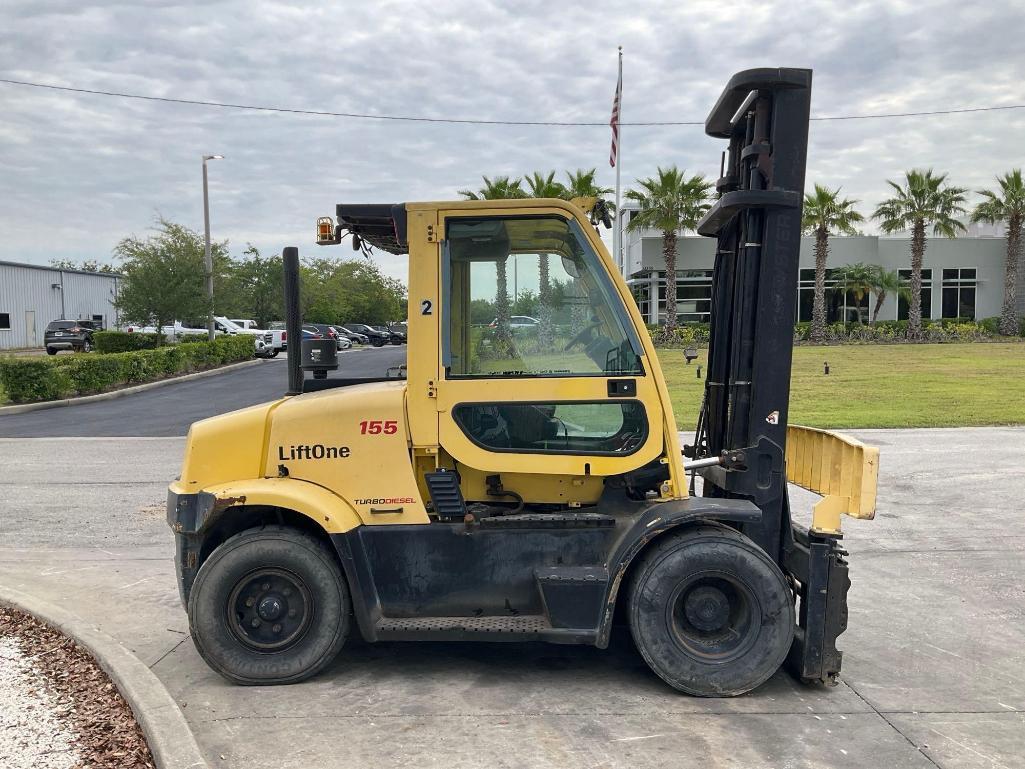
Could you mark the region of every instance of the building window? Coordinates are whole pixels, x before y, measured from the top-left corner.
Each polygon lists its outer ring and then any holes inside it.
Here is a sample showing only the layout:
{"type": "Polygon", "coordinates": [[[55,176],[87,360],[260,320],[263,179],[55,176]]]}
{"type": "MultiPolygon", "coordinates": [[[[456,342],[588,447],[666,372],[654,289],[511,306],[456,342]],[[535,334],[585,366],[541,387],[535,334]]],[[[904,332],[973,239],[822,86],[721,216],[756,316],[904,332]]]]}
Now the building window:
{"type": "Polygon", "coordinates": [[[943,268],[942,273],[942,318],[959,318],[969,320],[975,320],[976,308],[977,269],[973,268],[943,268]]]}
{"type": "Polygon", "coordinates": [[[677,321],[681,323],[690,322],[698,322],[707,323],[710,319],[712,296],[712,270],[686,270],[677,272],[677,286],[676,290],[677,306],[677,321]]]}
{"type": "Polygon", "coordinates": [[[10,330],[10,313],[0,313],[0,330],[10,330]]]}
{"type": "MultiPolygon", "coordinates": [[[[932,269],[926,268],[922,270],[921,315],[923,319],[932,318],[931,300],[932,296],[932,269]]],[[[905,297],[898,296],[898,320],[907,320],[909,315],[909,303],[905,297]]],[[[905,285],[909,285],[912,271],[908,269],[899,269],[898,274],[900,282],[905,285]]]]}
{"type": "Polygon", "coordinates": [[[645,322],[648,322],[650,307],[650,282],[646,279],[631,284],[631,291],[636,304],[641,315],[645,322]]]}
{"type": "MultiPolygon", "coordinates": [[[[845,292],[840,289],[842,275],[837,269],[827,269],[825,276],[825,307],[827,324],[844,322],[849,323],[868,322],[870,296],[866,295],[858,301],[852,291],[845,292]]],[[[815,284],[815,268],[800,269],[799,277],[798,322],[808,322],[812,320],[815,284]]]]}

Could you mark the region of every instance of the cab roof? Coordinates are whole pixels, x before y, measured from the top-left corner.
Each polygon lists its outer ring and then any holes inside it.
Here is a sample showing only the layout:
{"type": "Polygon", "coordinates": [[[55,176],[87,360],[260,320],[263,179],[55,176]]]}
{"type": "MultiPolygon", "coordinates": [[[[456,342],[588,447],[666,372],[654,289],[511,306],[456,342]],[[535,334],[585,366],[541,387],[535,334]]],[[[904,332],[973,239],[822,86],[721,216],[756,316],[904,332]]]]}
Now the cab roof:
{"type": "Polygon", "coordinates": [[[439,202],[351,204],[341,203],[336,206],[337,223],[341,228],[354,234],[373,247],[393,254],[408,254],[407,223],[407,210],[420,209],[462,209],[559,207],[571,212],[575,210],[570,202],[554,199],[529,198],[525,199],[451,201],[439,202]]]}

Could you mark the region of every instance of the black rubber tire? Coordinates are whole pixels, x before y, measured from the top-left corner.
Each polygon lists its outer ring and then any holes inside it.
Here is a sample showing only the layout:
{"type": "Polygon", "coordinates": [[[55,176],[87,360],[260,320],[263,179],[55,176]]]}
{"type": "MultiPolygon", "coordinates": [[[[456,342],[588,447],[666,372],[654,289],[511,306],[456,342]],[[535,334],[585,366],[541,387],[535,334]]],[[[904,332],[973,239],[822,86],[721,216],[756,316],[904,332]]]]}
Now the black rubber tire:
{"type": "Polygon", "coordinates": [[[723,526],[704,525],[661,538],[645,553],[632,582],[629,597],[629,620],[635,644],[650,668],[671,686],[688,694],[707,697],[737,696],[758,687],[776,672],[785,659],[793,641],[795,625],[794,595],[780,570],[764,551],[736,530],[723,526]],[[716,640],[728,639],[739,646],[731,651],[714,651],[709,646],[703,654],[701,631],[687,625],[686,612],[680,609],[688,585],[705,583],[723,585],[725,594],[730,594],[728,631],[716,630],[716,640]],[[735,620],[735,612],[748,619],[735,620]]]}
{"type": "Polygon", "coordinates": [[[376,339],[372,340],[372,346],[376,348],[379,348],[384,346],[385,342],[383,339],[376,339]]]}
{"type": "Polygon", "coordinates": [[[46,347],[46,353],[49,355],[56,355],[58,351],[56,348],[48,347],[46,347]]]}
{"type": "Polygon", "coordinates": [[[197,650],[210,667],[231,682],[246,685],[285,684],[299,682],[316,674],[335,658],[346,640],[351,624],[351,600],[346,580],[334,556],[323,543],[310,535],[287,527],[270,525],[244,531],[230,538],[214,550],[201,566],[189,597],[188,613],[191,632],[197,650]],[[251,573],[266,568],[281,569],[301,578],[311,597],[311,618],[305,630],[292,645],[279,651],[259,651],[241,642],[230,626],[230,603],[233,592],[251,573]]]}
{"type": "Polygon", "coordinates": [[[92,343],[90,339],[86,339],[81,347],[79,351],[84,353],[88,353],[92,351],[92,343]]]}
{"type": "Polygon", "coordinates": [[[271,359],[276,358],[279,353],[279,351],[277,348],[273,348],[266,356],[266,357],[271,359]]]}

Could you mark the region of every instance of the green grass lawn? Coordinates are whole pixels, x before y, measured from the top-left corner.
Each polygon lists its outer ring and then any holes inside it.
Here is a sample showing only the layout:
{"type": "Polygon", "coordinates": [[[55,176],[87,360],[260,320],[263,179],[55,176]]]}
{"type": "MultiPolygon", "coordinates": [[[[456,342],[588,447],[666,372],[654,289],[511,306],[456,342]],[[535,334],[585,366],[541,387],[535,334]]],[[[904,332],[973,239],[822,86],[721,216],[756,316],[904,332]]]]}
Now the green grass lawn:
{"type": "MultiPolygon", "coordinates": [[[[827,428],[884,427],[924,427],[1025,424],[1025,342],[1000,343],[893,345],[800,346],[794,349],[790,419],[795,424],[827,428]],[[829,361],[830,375],[823,375],[823,361],[829,361]]],[[[685,430],[694,426],[705,382],[694,377],[698,362],[706,375],[706,350],[701,350],[699,359],[687,367],[680,349],[661,349],[659,355],[667,380],[678,424],[685,430]]]]}

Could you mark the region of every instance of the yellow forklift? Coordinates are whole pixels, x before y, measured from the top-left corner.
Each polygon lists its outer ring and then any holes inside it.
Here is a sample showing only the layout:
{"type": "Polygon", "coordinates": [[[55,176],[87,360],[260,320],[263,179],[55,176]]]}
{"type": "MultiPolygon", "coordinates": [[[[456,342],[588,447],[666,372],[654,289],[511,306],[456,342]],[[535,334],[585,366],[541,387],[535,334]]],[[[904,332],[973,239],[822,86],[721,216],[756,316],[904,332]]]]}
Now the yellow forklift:
{"type": "MultiPolygon", "coordinates": [[[[169,489],[168,520],[176,536],[178,581],[197,649],[214,670],[239,684],[292,683],[316,674],[338,654],[353,628],[368,641],[530,641],[607,646],[615,619],[628,625],[641,656],[668,685],[697,696],[732,696],[754,689],[787,663],[803,681],[835,682],[842,658],[834,643],[846,626],[847,567],[840,544],[840,514],[872,517],[878,451],[827,432],[788,427],[788,405],[811,77],[809,69],[756,69],[734,75],[706,121],[706,132],[729,141],[716,201],[698,231],[717,240],[707,384],[693,445],[681,446],[667,386],[646,326],[594,226],[608,216],[594,200],[524,200],[338,205],[335,216],[318,221],[317,242],[409,254],[408,364],[378,379],[330,377],[337,364],[333,345],[310,339],[289,355],[289,390],[280,400],[197,422],[189,431],[182,473],[169,489]],[[809,529],[791,523],[787,477],[822,495],[809,529]],[[515,294],[535,297],[538,316],[510,318],[510,280],[515,294]]],[[[298,250],[283,250],[289,338],[301,339],[298,250]]]]}

